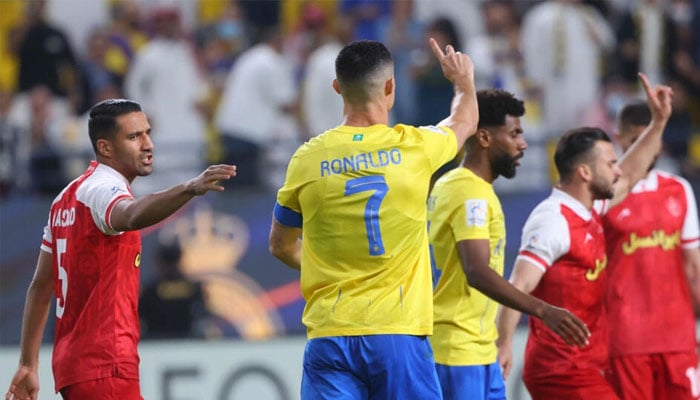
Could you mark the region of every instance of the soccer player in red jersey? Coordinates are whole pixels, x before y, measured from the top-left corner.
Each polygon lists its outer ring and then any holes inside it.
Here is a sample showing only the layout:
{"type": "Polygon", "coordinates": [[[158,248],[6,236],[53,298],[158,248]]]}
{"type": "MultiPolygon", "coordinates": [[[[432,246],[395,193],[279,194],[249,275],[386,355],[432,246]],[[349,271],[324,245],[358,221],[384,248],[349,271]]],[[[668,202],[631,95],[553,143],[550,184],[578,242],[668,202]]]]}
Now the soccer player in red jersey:
{"type": "MultiPolygon", "coordinates": [[[[524,226],[520,251],[511,277],[512,283],[519,289],[554,305],[568,309],[584,321],[591,333],[589,345],[581,348],[569,346],[538,319],[529,319],[530,331],[526,348],[523,380],[533,399],[588,399],[605,400],[618,398],[605,376],[609,369],[608,354],[608,332],[604,304],[607,276],[606,271],[607,261],[602,223],[598,212],[617,204],[629,193],[635,183],[641,179],[661,147],[661,135],[671,112],[671,88],[662,85],[652,88],[644,75],[640,74],[652,115],[652,120],[638,140],[623,157],[618,165],[612,142],[607,134],[598,128],[580,128],[569,131],[559,141],[554,158],[560,179],[552,194],[534,209],[524,226]]],[[[499,360],[506,374],[511,365],[513,333],[520,317],[520,312],[504,307],[498,319],[499,335],[499,360]]]]}
{"type": "MultiPolygon", "coordinates": [[[[622,399],[647,400],[688,400],[700,398],[700,391],[696,377],[697,366],[695,317],[693,311],[693,302],[700,305],[700,243],[696,200],[690,185],[682,178],[652,168],[624,200],[605,214],[603,220],[607,246],[609,283],[606,299],[610,337],[611,375],[613,386],[622,399]]],[[[652,117],[647,104],[640,103],[624,106],[618,117],[617,142],[624,152],[636,141],[652,117]]]]}
{"type": "Polygon", "coordinates": [[[82,175],[65,187],[52,203],[34,276],[28,290],[22,326],[20,362],[5,399],[36,399],[39,390],[38,373],[38,359],[42,336],[48,317],[52,292],[56,297],[56,322],[52,365],[56,390],[67,400],[115,399],[140,400],[137,345],[139,340],[138,300],[141,241],[138,230],[165,219],[194,197],[210,191],[223,191],[219,182],[236,175],[235,165],[212,165],[197,177],[168,189],[137,199],[131,194],[130,183],[138,176],[146,176],[152,172],[153,144],[150,138],[151,127],[139,104],[130,100],[112,99],[97,104],[90,110],[89,133],[96,158],[82,175]]]}

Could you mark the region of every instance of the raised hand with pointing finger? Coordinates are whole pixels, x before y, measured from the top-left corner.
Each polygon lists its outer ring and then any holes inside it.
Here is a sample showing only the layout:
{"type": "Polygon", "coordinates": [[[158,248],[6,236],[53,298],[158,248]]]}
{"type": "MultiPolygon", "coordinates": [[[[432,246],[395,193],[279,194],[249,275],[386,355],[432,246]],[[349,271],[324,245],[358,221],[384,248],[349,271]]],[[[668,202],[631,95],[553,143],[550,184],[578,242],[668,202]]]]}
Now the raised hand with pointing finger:
{"type": "Polygon", "coordinates": [[[444,76],[455,86],[455,96],[452,102],[451,115],[438,124],[449,127],[456,133],[459,147],[463,145],[466,140],[475,133],[478,122],[478,108],[474,78],[474,67],[470,57],[454,49],[453,45],[447,45],[444,52],[434,38],[429,38],[429,44],[434,54],[441,66],[444,76]]]}

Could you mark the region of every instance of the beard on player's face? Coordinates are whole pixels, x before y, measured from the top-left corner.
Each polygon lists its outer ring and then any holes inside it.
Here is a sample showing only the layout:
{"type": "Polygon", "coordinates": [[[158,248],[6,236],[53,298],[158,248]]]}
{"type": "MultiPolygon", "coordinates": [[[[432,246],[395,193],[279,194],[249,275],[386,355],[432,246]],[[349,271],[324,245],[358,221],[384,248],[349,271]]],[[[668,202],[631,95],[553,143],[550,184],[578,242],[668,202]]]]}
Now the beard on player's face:
{"type": "Polygon", "coordinates": [[[512,156],[508,154],[504,153],[492,163],[492,169],[498,176],[502,176],[508,179],[515,177],[517,168],[517,160],[523,157],[524,153],[520,151],[516,156],[512,156]]]}
{"type": "Polygon", "coordinates": [[[614,184],[616,180],[612,182],[605,181],[600,175],[596,175],[593,181],[591,182],[589,187],[594,199],[612,199],[614,196],[614,184]]]}

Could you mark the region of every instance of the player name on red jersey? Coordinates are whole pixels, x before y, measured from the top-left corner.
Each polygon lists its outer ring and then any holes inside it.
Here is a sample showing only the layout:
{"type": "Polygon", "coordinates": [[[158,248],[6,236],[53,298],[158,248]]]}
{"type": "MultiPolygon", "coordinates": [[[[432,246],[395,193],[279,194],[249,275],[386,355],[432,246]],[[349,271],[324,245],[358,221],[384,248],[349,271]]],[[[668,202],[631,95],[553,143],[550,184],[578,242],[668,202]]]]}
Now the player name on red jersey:
{"type": "Polygon", "coordinates": [[[62,209],[60,208],[56,209],[52,218],[52,227],[65,227],[72,226],[75,222],[76,213],[74,206],[69,209],[62,209]]]}

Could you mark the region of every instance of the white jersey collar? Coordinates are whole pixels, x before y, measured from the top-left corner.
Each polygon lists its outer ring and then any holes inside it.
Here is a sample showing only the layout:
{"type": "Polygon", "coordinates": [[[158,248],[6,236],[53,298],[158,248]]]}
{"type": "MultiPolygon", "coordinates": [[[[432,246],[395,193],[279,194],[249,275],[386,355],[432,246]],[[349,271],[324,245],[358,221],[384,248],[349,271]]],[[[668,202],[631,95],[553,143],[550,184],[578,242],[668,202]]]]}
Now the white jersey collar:
{"type": "Polygon", "coordinates": [[[590,210],[584,206],[581,202],[562,190],[557,188],[553,188],[550,198],[559,203],[565,205],[569,208],[573,210],[578,216],[587,221],[592,218],[592,214],[590,210]]]}

